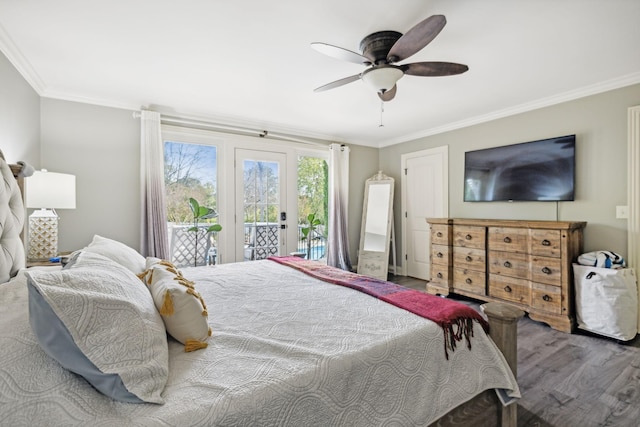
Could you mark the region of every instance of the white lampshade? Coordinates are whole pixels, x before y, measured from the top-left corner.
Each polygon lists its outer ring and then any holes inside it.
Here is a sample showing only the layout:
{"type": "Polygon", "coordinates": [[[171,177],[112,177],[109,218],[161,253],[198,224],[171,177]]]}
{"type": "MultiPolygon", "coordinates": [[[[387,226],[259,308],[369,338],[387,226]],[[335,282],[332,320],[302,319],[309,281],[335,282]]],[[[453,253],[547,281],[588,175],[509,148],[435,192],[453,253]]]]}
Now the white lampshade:
{"type": "Polygon", "coordinates": [[[34,172],[33,176],[26,178],[26,197],[25,202],[27,208],[37,208],[29,217],[29,239],[28,260],[44,260],[56,257],[58,253],[58,215],[52,209],[76,209],[75,175],[50,172],[43,170],[34,172]]]}
{"type": "Polygon", "coordinates": [[[380,66],[380,67],[367,70],[363,73],[361,79],[366,83],[375,89],[379,94],[391,89],[404,74],[404,73],[400,68],[393,66],[380,66]]]}
{"type": "Polygon", "coordinates": [[[26,180],[26,208],[76,209],[76,188],[74,175],[43,171],[35,171],[33,175],[26,180]]]}

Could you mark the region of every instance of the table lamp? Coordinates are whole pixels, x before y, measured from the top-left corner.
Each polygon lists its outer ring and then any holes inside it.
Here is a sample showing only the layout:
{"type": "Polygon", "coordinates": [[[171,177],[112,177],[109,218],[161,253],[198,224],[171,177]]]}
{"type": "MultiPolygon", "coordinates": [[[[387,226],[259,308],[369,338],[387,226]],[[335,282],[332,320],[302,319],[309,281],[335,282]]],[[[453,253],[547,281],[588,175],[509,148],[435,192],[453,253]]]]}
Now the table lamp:
{"type": "Polygon", "coordinates": [[[58,216],[55,209],[75,209],[76,205],[75,194],[75,175],[50,172],[44,170],[35,171],[33,175],[25,180],[26,192],[26,207],[37,209],[29,216],[29,245],[27,259],[32,260],[44,260],[58,256],[58,216]]]}

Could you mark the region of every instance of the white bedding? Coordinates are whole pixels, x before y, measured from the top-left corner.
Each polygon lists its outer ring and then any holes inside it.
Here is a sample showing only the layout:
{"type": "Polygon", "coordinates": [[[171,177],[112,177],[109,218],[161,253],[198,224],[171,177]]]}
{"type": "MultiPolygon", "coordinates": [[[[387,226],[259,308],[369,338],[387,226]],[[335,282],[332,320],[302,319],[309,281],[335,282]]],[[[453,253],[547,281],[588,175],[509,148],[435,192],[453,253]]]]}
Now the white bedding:
{"type": "Polygon", "coordinates": [[[124,425],[317,426],[426,425],[485,389],[504,388],[519,396],[517,384],[500,353],[479,325],[475,325],[471,352],[462,343],[445,359],[442,329],[434,323],[354,290],[321,282],[295,270],[267,260],[253,262],[183,269],[184,276],[193,281],[206,302],[213,334],[206,349],[185,354],[183,345],[171,339],[169,343],[169,378],[163,394],[165,405],[120,403],[98,393],[83,379],[67,371],[40,349],[29,326],[26,283],[23,274],[6,284],[0,285],[0,425],[89,425],[93,426],[124,425]]]}

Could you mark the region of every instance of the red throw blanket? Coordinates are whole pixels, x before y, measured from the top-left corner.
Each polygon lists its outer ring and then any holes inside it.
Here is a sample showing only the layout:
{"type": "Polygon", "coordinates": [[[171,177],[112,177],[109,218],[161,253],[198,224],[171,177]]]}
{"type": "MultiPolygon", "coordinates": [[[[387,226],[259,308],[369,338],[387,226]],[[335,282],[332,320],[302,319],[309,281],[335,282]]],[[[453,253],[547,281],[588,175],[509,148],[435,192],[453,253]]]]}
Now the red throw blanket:
{"type": "Polygon", "coordinates": [[[454,351],[458,342],[465,338],[469,349],[471,349],[471,343],[470,339],[473,335],[473,326],[474,320],[478,321],[486,332],[489,333],[489,325],[477,311],[462,303],[404,287],[400,285],[382,280],[365,276],[328,266],[316,261],[310,261],[296,256],[285,256],[281,257],[269,257],[268,259],[293,268],[324,281],[348,287],[365,293],[398,307],[428,319],[440,325],[444,331],[445,355],[448,360],[448,351],[454,351]]]}

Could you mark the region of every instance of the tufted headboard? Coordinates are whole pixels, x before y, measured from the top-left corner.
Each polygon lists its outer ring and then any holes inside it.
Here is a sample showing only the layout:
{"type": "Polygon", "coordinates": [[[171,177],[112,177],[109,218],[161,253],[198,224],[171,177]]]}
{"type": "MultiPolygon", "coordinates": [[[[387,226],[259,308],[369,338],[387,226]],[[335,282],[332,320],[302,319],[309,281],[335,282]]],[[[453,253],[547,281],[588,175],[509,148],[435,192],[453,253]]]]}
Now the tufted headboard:
{"type": "Polygon", "coordinates": [[[0,284],[6,282],[17,273],[19,269],[25,267],[25,253],[22,235],[25,217],[25,211],[22,193],[22,177],[19,177],[21,166],[17,165],[9,165],[0,150],[0,172],[2,176],[3,182],[0,186],[0,284]]]}

